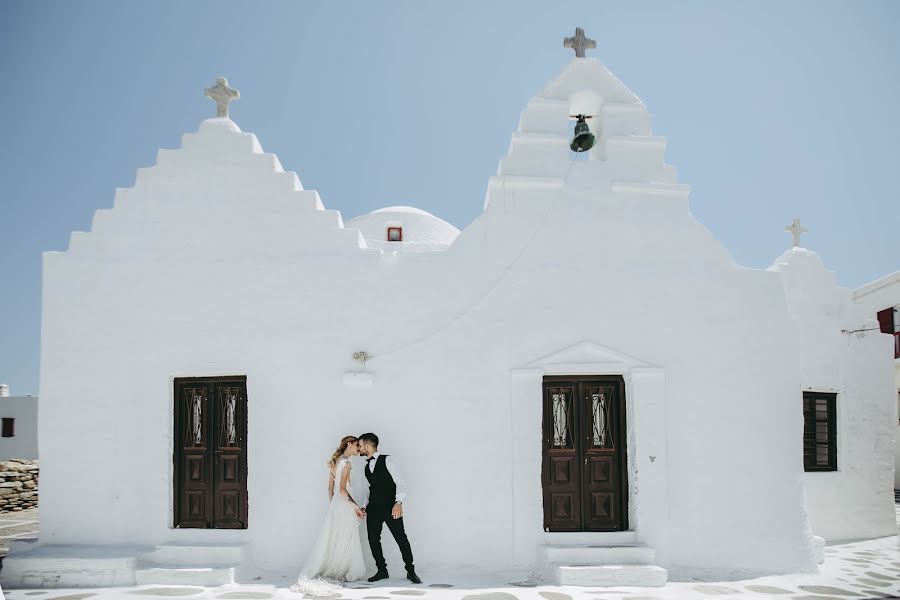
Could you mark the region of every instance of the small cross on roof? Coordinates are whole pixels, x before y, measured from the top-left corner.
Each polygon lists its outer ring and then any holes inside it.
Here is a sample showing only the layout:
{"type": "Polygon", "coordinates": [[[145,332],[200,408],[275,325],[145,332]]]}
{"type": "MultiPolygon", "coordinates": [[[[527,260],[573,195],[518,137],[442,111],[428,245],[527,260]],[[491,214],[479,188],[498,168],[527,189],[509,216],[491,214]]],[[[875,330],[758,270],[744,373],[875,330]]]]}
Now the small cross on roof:
{"type": "Polygon", "coordinates": [[[795,218],[790,226],[785,226],[784,230],[791,233],[793,237],[792,242],[792,247],[800,247],[800,235],[809,231],[806,228],[801,226],[799,218],[795,218]]]}
{"type": "Polygon", "coordinates": [[[217,106],[217,117],[222,118],[228,118],[228,103],[233,100],[241,98],[238,90],[233,89],[229,87],[226,77],[218,77],[214,86],[205,89],[205,95],[215,101],[217,106]]]}
{"type": "Polygon", "coordinates": [[[585,57],[585,49],[596,49],[596,41],[586,37],[583,28],[577,27],[574,36],[564,38],[564,47],[574,49],[576,57],[582,58],[585,57]]]}

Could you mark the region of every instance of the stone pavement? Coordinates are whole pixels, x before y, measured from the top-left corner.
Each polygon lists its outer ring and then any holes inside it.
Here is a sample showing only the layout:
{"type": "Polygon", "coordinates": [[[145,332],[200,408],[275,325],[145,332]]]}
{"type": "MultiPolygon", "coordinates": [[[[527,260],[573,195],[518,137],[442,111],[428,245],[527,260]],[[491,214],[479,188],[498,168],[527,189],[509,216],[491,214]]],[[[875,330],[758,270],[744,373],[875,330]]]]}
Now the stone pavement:
{"type": "MultiPolygon", "coordinates": [[[[661,588],[620,587],[616,588],[586,588],[570,586],[535,585],[499,575],[469,576],[464,574],[438,575],[424,570],[420,574],[426,583],[416,586],[398,578],[376,584],[352,583],[335,600],[400,600],[412,596],[428,600],[710,600],[716,596],[723,596],[722,600],[772,599],[793,600],[858,600],[900,598],[900,538],[895,536],[825,547],[825,563],[819,566],[819,573],[764,577],[751,580],[726,582],[671,582],[661,588]]],[[[7,600],[149,600],[162,597],[182,597],[186,599],[281,600],[302,600],[301,596],[288,591],[288,581],[281,584],[233,584],[217,587],[148,585],[125,588],[32,590],[22,589],[4,591],[7,600]]]]}
{"type": "Polygon", "coordinates": [[[38,508],[34,508],[15,512],[0,513],[0,561],[8,552],[9,544],[11,539],[30,538],[37,537],[38,527],[38,508]]]}

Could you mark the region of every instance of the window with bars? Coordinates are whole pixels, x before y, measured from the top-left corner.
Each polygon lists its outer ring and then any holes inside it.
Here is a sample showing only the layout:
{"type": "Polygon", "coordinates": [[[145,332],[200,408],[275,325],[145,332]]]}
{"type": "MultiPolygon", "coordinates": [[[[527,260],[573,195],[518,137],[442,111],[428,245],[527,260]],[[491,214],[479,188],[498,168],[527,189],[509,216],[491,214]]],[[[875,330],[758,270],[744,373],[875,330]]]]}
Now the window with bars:
{"type": "Polygon", "coordinates": [[[14,426],[15,418],[2,418],[2,432],[0,432],[0,437],[14,437],[14,426]]]}
{"type": "Polygon", "coordinates": [[[805,471],[837,471],[836,426],[836,393],[803,392],[803,404],[804,424],[803,447],[804,465],[805,471]]]}

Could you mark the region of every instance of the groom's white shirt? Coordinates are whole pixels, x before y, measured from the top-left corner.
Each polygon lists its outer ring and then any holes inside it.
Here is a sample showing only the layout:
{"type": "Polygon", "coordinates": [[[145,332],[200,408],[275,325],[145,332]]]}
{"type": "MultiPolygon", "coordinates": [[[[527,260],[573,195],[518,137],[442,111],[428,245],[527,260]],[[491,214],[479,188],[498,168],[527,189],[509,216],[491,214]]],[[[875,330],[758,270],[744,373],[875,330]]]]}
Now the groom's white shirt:
{"type": "MultiPolygon", "coordinates": [[[[388,455],[385,460],[386,466],[396,486],[395,502],[403,502],[407,494],[406,484],[398,467],[392,456],[388,455]]],[[[375,451],[367,465],[367,469],[371,473],[381,452],[375,451]]]]}

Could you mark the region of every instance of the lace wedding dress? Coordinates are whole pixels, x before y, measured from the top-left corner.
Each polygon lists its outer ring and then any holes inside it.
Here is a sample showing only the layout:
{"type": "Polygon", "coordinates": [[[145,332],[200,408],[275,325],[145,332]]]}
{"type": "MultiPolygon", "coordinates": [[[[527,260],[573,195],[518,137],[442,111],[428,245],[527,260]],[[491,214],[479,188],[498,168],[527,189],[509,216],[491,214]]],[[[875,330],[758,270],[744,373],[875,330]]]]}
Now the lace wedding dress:
{"type": "Polygon", "coordinates": [[[346,581],[354,581],[363,577],[366,571],[360,539],[359,528],[360,521],[355,512],[355,505],[339,493],[340,483],[344,469],[350,469],[350,461],[346,458],[341,458],[336,465],[334,475],[335,489],[317,541],[296,582],[290,589],[311,596],[326,597],[341,593],[343,589],[339,584],[346,581]]]}

